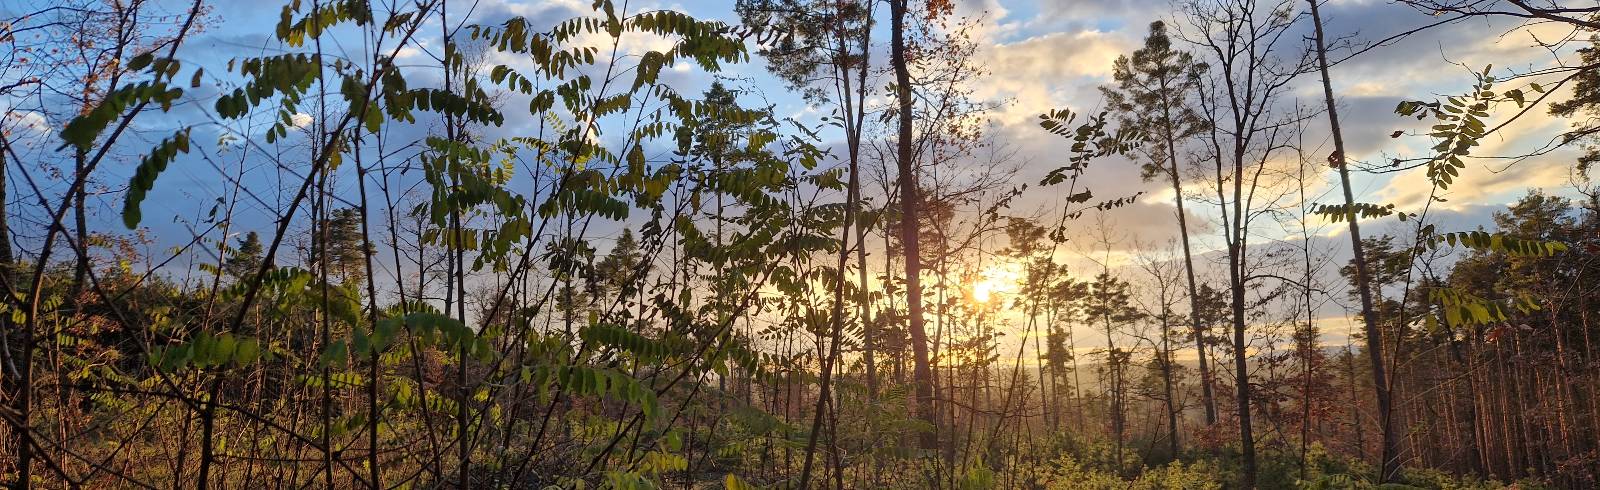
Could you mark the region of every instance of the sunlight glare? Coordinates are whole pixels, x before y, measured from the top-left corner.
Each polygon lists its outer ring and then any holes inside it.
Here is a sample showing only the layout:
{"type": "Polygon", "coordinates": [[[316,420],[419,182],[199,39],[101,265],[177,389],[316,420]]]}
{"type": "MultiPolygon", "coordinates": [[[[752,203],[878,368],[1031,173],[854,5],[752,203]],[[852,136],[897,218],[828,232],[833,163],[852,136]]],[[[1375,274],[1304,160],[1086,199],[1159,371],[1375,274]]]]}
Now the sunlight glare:
{"type": "Polygon", "coordinates": [[[1009,262],[1005,262],[992,265],[986,268],[975,277],[972,286],[972,299],[978,303],[987,304],[998,295],[1014,293],[1018,290],[1021,278],[1021,274],[1017,264],[1009,262]]]}

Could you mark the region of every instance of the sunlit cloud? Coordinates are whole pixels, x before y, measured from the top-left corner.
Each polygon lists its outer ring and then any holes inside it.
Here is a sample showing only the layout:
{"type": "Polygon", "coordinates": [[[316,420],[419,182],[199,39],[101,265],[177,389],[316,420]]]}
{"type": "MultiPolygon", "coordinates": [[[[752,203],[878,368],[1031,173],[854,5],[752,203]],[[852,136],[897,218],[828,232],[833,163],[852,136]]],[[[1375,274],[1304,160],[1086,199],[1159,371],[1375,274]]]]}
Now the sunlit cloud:
{"type": "Polygon", "coordinates": [[[1131,48],[1124,38],[1100,31],[1088,30],[1072,33],[1053,33],[1028,38],[1017,42],[995,44],[980,51],[978,64],[992,73],[973,89],[979,97],[992,100],[1006,100],[1011,101],[993,117],[1005,124],[1028,123],[1046,109],[1071,105],[1090,105],[1093,101],[1077,95],[1084,86],[1093,87],[1109,77],[1113,60],[1131,48]]]}

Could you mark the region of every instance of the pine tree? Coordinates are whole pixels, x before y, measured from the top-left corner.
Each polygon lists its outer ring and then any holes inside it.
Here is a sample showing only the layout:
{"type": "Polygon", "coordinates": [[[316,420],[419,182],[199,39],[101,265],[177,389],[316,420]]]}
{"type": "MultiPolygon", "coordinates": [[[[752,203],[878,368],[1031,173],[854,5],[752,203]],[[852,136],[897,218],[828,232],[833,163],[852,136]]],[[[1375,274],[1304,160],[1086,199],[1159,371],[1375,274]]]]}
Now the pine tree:
{"type": "MultiPolygon", "coordinates": [[[[1189,97],[1196,93],[1206,66],[1187,52],[1174,50],[1163,21],[1151,22],[1143,48],[1117,58],[1113,66],[1114,86],[1101,87],[1110,108],[1118,113],[1120,125],[1148,134],[1149,141],[1141,147],[1146,158],[1141,164],[1141,176],[1146,181],[1161,179],[1169,181],[1173,190],[1190,302],[1190,318],[1198,318],[1199,301],[1186,214],[1182,170],[1179,157],[1184,142],[1199,135],[1208,128],[1205,121],[1189,102],[1189,97]]],[[[1202,382],[1202,400],[1208,425],[1216,423],[1216,408],[1203,337],[1207,326],[1196,323],[1190,327],[1196,345],[1202,382]]]]}
{"type": "Polygon", "coordinates": [[[1133,307],[1129,283],[1114,276],[1109,271],[1098,274],[1087,288],[1087,294],[1084,298],[1084,315],[1092,322],[1101,325],[1106,336],[1106,368],[1110,382],[1108,391],[1111,431],[1116,441],[1117,461],[1119,471],[1125,470],[1123,456],[1126,428],[1125,406],[1127,397],[1126,372],[1131,359],[1132,351],[1117,346],[1116,340],[1118,330],[1142,317],[1142,313],[1133,307]]]}
{"type": "Polygon", "coordinates": [[[223,268],[228,275],[236,280],[246,280],[259,269],[263,248],[258,232],[252,231],[246,234],[233,249],[229,250],[229,255],[224,261],[223,268]]]}
{"type": "Polygon", "coordinates": [[[365,280],[365,254],[362,243],[361,224],[359,213],[353,208],[334,209],[329,216],[320,226],[326,228],[326,243],[316,240],[311,252],[310,264],[321,264],[321,252],[327,250],[327,259],[328,273],[338,278],[341,283],[347,285],[359,285],[365,280]]]}

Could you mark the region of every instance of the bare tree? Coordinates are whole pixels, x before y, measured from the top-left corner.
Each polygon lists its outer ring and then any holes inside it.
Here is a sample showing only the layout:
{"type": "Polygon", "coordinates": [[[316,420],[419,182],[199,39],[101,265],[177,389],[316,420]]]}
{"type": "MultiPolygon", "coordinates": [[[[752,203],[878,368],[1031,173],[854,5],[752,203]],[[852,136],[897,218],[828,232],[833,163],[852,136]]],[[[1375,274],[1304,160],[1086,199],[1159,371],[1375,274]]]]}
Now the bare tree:
{"type": "Polygon", "coordinates": [[[1198,102],[1210,128],[1208,157],[1215,163],[1214,185],[1227,249],[1236,404],[1243,466],[1238,486],[1252,489],[1256,483],[1257,463],[1251,413],[1251,388],[1247,336],[1247,292],[1252,281],[1249,248],[1253,220],[1263,214],[1272,200],[1272,180],[1268,168],[1281,151],[1286,149],[1293,130],[1292,120],[1280,113],[1278,105],[1295,75],[1303,71],[1304,55],[1293,51],[1289,29],[1296,20],[1292,2],[1276,0],[1188,0],[1181,7],[1187,26],[1183,37],[1198,47],[1211,75],[1199,88],[1198,102]]]}

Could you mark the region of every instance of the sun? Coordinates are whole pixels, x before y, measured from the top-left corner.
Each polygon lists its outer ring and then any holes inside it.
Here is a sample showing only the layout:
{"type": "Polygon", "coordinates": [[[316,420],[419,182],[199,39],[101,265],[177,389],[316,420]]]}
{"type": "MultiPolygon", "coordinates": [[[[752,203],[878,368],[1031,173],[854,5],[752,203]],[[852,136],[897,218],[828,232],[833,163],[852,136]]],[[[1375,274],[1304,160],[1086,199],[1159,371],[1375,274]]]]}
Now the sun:
{"type": "Polygon", "coordinates": [[[992,297],[994,284],[991,283],[987,280],[978,280],[973,286],[972,291],[974,300],[980,303],[988,303],[992,297]]]}
{"type": "Polygon", "coordinates": [[[990,266],[981,271],[974,279],[971,288],[972,297],[975,302],[987,304],[999,296],[1016,292],[1021,278],[1020,268],[1017,264],[1009,262],[1002,262],[990,266]]]}

